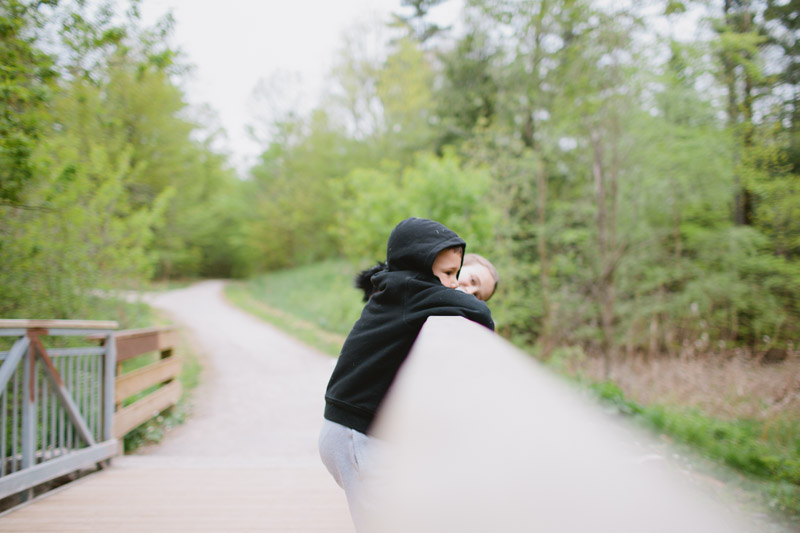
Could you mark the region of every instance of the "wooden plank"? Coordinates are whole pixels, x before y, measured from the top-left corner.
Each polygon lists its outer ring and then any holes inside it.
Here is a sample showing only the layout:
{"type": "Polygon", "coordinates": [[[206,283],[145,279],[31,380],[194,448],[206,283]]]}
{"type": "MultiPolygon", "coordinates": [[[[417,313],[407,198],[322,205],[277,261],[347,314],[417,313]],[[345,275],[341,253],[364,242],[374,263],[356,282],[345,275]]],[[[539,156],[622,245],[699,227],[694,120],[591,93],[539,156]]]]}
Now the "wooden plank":
{"type": "Polygon", "coordinates": [[[115,321],[98,321],[76,320],[50,320],[28,319],[0,319],[0,328],[21,328],[28,329],[32,328],[41,329],[52,329],[56,328],[63,329],[116,329],[119,324],[115,321]]]}
{"type": "Polygon", "coordinates": [[[216,532],[354,533],[343,492],[318,460],[312,464],[290,467],[266,467],[249,464],[221,467],[207,466],[208,458],[199,459],[193,466],[151,466],[147,457],[125,457],[113,460],[115,464],[123,466],[102,470],[70,484],[70,488],[58,491],[0,517],[0,533],[111,532],[121,533],[160,532],[181,533],[216,532]]]}
{"type": "Polygon", "coordinates": [[[155,351],[159,352],[171,349],[176,345],[176,334],[173,328],[150,328],[138,330],[129,330],[115,334],[117,352],[116,357],[118,363],[136,356],[155,351]]]}
{"type": "Polygon", "coordinates": [[[155,327],[132,329],[122,330],[115,333],[115,337],[118,339],[124,339],[142,336],[148,336],[157,333],[167,333],[174,332],[174,328],[171,326],[155,326],[155,327]]]}
{"type": "Polygon", "coordinates": [[[115,390],[115,403],[121,402],[125,399],[153,385],[164,382],[177,377],[180,374],[181,362],[175,355],[146,366],[116,377],[115,390]]]}
{"type": "Polygon", "coordinates": [[[0,499],[36,486],[58,477],[65,475],[83,468],[89,467],[96,463],[112,457],[116,454],[118,445],[116,438],[108,441],[64,455],[0,478],[0,499]]]}
{"type": "Polygon", "coordinates": [[[113,433],[114,437],[119,438],[123,437],[128,432],[156,415],[165,409],[177,403],[182,391],[180,381],[175,380],[134,403],[116,412],[114,417],[113,428],[113,433]]]}

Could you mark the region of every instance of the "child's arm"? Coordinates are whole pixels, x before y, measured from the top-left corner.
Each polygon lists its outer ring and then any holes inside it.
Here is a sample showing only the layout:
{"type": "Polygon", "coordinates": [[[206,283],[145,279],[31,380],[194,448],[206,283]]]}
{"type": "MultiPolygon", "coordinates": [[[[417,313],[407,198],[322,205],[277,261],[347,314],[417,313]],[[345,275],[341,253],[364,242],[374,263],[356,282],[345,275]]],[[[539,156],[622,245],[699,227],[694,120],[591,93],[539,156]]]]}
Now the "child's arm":
{"type": "Polygon", "coordinates": [[[430,316],[461,316],[484,326],[494,331],[494,323],[490,310],[486,304],[473,296],[453,289],[442,288],[435,291],[424,291],[409,299],[406,306],[406,320],[411,323],[416,322],[420,324],[430,316]]]}

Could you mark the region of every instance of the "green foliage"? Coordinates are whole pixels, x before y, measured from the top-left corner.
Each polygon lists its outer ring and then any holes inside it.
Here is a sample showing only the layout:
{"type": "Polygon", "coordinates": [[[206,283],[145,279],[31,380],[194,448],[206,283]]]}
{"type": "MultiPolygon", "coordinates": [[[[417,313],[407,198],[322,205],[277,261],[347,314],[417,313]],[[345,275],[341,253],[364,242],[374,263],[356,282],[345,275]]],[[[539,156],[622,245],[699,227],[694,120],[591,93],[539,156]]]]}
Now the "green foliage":
{"type": "Polygon", "coordinates": [[[590,385],[590,389],[594,391],[600,399],[614,406],[621,412],[629,415],[634,414],[642,414],[645,410],[635,403],[625,398],[623,391],[615,384],[609,381],[594,383],[590,385]]]}
{"type": "Polygon", "coordinates": [[[490,124],[494,117],[499,88],[491,70],[494,54],[488,47],[488,37],[477,28],[458,41],[453,51],[446,51],[441,54],[443,82],[435,94],[436,114],[441,123],[438,127],[441,131],[437,146],[452,145],[467,139],[476,128],[490,124]]]}
{"type": "Polygon", "coordinates": [[[112,288],[116,281],[141,279],[149,275],[152,264],[147,248],[152,238],[152,227],[156,226],[164,210],[166,195],[157,199],[153,206],[134,210],[126,202],[124,185],[131,172],[129,161],[124,159],[114,166],[102,148],[93,148],[89,154],[89,160],[82,164],[70,155],[70,146],[54,141],[48,145],[50,152],[42,155],[50,179],[39,182],[36,188],[26,190],[28,197],[43,205],[41,210],[15,210],[7,208],[0,246],[4,256],[4,267],[0,276],[1,301],[0,314],[7,317],[28,318],[86,318],[92,291],[112,288]]]}
{"type": "Polygon", "coordinates": [[[35,39],[31,37],[41,25],[47,8],[43,6],[54,2],[31,2],[16,0],[7,0],[0,8],[0,116],[0,204],[18,204],[23,189],[36,175],[32,152],[48,125],[47,106],[56,76],[52,58],[36,46],[35,39]]]}
{"type": "MultiPolygon", "coordinates": [[[[359,34],[349,36],[330,79],[330,97],[308,117],[292,111],[273,123],[272,135],[240,204],[245,215],[228,242],[246,243],[240,256],[244,273],[286,267],[344,254],[356,265],[383,258],[386,238],[398,220],[412,215],[439,219],[467,238],[469,249],[491,257],[502,279],[493,306],[500,332],[518,343],[539,346],[544,357],[559,346],[576,346],[590,354],[637,353],[691,353],[744,347],[758,354],[770,349],[791,350],[798,331],[796,178],[797,136],[788,88],[797,84],[791,73],[795,51],[790,13],[777,4],[731,4],[715,21],[717,31],[709,41],[641,41],[652,36],[638,7],[612,9],[592,2],[495,2],[472,0],[464,5],[465,32],[460,38],[414,39],[413,31],[391,42],[384,57],[370,55],[359,34]],[[787,61],[769,65],[772,54],[787,61]]],[[[426,29],[431,3],[416,3],[413,15],[401,17],[406,28],[426,29]]],[[[678,25],[690,13],[687,2],[668,2],[663,8],[671,23],[678,25]]]]}
{"type": "Polygon", "coordinates": [[[483,169],[462,167],[460,158],[449,150],[442,157],[426,154],[419,155],[415,164],[401,172],[386,162],[381,169],[356,169],[347,176],[339,193],[341,208],[337,226],[345,254],[354,261],[385,259],[386,240],[396,224],[403,219],[412,216],[434,219],[451,228],[467,241],[467,251],[480,251],[490,243],[497,215],[495,209],[486,199],[490,192],[491,182],[489,174],[483,169]]]}
{"type": "Polygon", "coordinates": [[[685,411],[663,407],[648,408],[645,416],[657,429],[667,432],[676,438],[692,445],[715,459],[720,459],[728,465],[740,471],[760,478],[784,481],[800,487],[800,462],[797,458],[797,444],[800,440],[800,428],[795,421],[784,420],[764,421],[743,420],[731,421],[713,419],[695,411],[685,411]]]}
{"type": "MultiPolygon", "coordinates": [[[[327,260],[322,262],[302,266],[297,268],[277,271],[249,279],[243,287],[243,291],[254,299],[303,321],[311,323],[322,330],[345,336],[359,316],[363,305],[361,292],[354,288],[353,281],[357,272],[349,262],[342,260],[327,260]]],[[[238,290],[234,285],[229,288],[228,295],[238,290]]]]}
{"type": "Polygon", "coordinates": [[[696,411],[673,406],[655,405],[643,406],[626,398],[620,388],[611,382],[591,383],[590,388],[605,402],[617,408],[622,413],[635,416],[657,431],[685,444],[709,459],[722,463],[760,482],[760,489],[765,497],[796,516],[800,514],[800,453],[800,422],[794,419],[782,418],[763,420],[724,420],[713,418],[696,411]]]}
{"type": "Polygon", "coordinates": [[[420,150],[426,150],[431,141],[431,130],[429,122],[432,103],[433,72],[418,44],[410,39],[403,39],[396,43],[394,52],[388,58],[378,74],[376,82],[376,94],[381,103],[385,132],[380,144],[383,157],[391,158],[393,153],[405,158],[420,150]]]}
{"type": "Polygon", "coordinates": [[[250,199],[244,238],[256,271],[260,271],[301,264],[336,255],[337,244],[331,232],[336,212],[340,209],[333,194],[333,185],[347,167],[347,148],[344,138],[331,122],[327,114],[321,111],[314,114],[309,121],[300,121],[283,125],[281,136],[262,154],[260,163],[251,170],[252,182],[246,185],[250,199]]]}
{"type": "Polygon", "coordinates": [[[245,210],[234,208],[240,193],[223,157],[212,152],[208,145],[194,140],[198,127],[181,116],[186,112],[182,94],[170,76],[179,75],[174,55],[164,42],[169,32],[169,20],[151,29],[142,29],[135,3],[122,19],[113,4],[37,2],[4,2],[0,16],[0,53],[3,63],[0,99],[0,250],[4,264],[0,274],[0,316],[32,318],[89,318],[99,310],[92,295],[121,286],[136,286],[156,272],[177,275],[228,275],[245,270],[239,226],[245,210]],[[53,28],[58,27],[57,55],[43,54],[40,41],[51,38],[53,28]]]}

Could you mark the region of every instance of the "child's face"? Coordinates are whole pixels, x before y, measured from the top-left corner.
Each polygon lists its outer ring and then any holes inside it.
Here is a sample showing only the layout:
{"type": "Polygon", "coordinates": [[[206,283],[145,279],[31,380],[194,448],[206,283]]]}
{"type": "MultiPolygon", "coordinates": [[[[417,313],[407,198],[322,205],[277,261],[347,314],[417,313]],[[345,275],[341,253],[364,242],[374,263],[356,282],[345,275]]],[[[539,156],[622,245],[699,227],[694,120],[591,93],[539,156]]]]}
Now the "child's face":
{"type": "Polygon", "coordinates": [[[458,280],[457,275],[460,268],[461,268],[462,254],[460,249],[447,249],[438,253],[432,267],[433,274],[438,277],[442,284],[446,287],[454,289],[458,287],[458,280]]]}
{"type": "Polygon", "coordinates": [[[459,289],[466,293],[471,294],[480,300],[486,301],[492,296],[494,288],[494,279],[489,269],[484,265],[477,263],[468,264],[463,266],[458,277],[459,289]]]}

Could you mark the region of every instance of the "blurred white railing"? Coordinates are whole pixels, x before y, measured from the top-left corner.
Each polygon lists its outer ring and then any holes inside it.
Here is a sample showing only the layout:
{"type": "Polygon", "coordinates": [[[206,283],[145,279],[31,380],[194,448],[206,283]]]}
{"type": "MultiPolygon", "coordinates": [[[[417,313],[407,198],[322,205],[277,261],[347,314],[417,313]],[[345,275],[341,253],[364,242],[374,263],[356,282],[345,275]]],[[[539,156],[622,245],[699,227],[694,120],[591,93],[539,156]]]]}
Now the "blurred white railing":
{"type": "Polygon", "coordinates": [[[372,531],[382,533],[408,532],[599,533],[710,532],[731,533],[767,531],[702,489],[672,463],[663,445],[600,406],[486,328],[459,317],[432,317],[426,323],[382,407],[374,432],[387,444],[372,471],[375,475],[368,490],[374,507],[372,531]]]}

